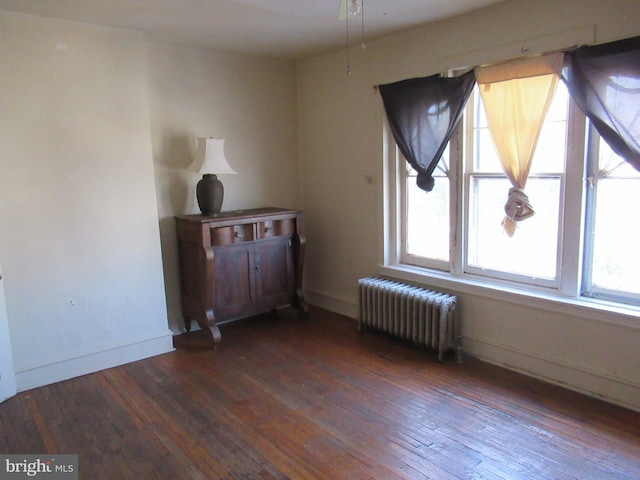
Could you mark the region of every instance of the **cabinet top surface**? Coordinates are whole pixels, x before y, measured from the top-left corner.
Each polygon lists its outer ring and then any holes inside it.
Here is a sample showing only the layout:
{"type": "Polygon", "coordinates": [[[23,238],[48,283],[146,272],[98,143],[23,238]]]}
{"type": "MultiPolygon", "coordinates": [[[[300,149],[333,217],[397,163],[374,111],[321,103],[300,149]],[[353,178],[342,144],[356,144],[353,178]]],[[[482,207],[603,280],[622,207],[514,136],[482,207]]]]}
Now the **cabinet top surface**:
{"type": "Polygon", "coordinates": [[[242,209],[243,210],[225,211],[221,212],[217,215],[205,215],[201,214],[183,215],[175,216],[176,219],[197,223],[206,223],[229,220],[236,219],[242,219],[257,218],[267,216],[290,214],[298,214],[302,212],[300,210],[272,207],[262,207],[264,208],[242,209]]]}

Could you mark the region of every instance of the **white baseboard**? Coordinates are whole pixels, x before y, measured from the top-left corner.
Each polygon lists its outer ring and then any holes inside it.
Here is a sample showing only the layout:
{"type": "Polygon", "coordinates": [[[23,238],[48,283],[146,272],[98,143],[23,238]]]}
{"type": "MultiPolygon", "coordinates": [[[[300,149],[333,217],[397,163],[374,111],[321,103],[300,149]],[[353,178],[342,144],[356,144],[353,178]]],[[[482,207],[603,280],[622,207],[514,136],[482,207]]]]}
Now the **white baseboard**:
{"type": "MultiPolygon", "coordinates": [[[[463,347],[465,353],[486,362],[517,372],[614,404],[640,412],[640,386],[631,379],[613,377],[605,372],[599,372],[577,365],[570,365],[552,358],[546,358],[534,353],[506,345],[499,345],[485,339],[464,336],[463,347]]],[[[356,300],[321,291],[305,290],[305,295],[309,303],[346,316],[350,318],[357,318],[357,304],[356,300]]]]}
{"type": "Polygon", "coordinates": [[[17,372],[16,377],[17,390],[19,392],[62,381],[151,357],[170,352],[174,350],[171,331],[167,331],[165,335],[138,341],[134,343],[65,360],[17,372]]]}
{"type": "Polygon", "coordinates": [[[465,352],[483,361],[515,371],[544,381],[553,384],[636,411],[640,411],[640,386],[631,379],[623,378],[615,378],[608,374],[577,365],[571,365],[552,358],[548,358],[517,348],[506,345],[500,345],[485,339],[464,336],[463,347],[465,352]]]}
{"type": "Polygon", "coordinates": [[[353,299],[342,296],[338,296],[333,294],[316,290],[311,290],[305,289],[304,292],[306,302],[312,305],[316,305],[327,310],[355,319],[357,316],[357,304],[353,299]]]}

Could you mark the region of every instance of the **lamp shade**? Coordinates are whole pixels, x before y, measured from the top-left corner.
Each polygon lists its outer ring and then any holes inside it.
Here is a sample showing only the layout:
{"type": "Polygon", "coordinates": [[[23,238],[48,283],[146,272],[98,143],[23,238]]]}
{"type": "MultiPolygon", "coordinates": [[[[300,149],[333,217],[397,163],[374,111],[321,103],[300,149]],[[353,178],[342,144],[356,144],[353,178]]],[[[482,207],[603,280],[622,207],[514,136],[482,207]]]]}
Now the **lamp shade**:
{"type": "Polygon", "coordinates": [[[224,190],[222,182],[218,179],[216,174],[237,174],[229,165],[224,155],[224,140],[211,138],[198,138],[196,157],[187,170],[203,174],[202,178],[198,183],[196,189],[196,196],[201,212],[205,215],[218,215],[221,210],[224,194],[224,190]]]}
{"type": "Polygon", "coordinates": [[[208,173],[215,174],[236,174],[237,172],[232,169],[225,158],[224,151],[224,139],[204,138],[198,138],[196,155],[188,170],[194,172],[202,174],[208,173]]]}

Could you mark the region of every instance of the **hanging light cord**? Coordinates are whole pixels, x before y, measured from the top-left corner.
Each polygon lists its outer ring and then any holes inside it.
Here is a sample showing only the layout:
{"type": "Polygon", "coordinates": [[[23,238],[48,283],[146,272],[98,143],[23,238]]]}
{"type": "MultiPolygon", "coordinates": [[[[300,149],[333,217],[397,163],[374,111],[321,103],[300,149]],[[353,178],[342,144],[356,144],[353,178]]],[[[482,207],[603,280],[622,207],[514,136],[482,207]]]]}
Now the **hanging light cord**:
{"type": "MultiPolygon", "coordinates": [[[[349,24],[349,16],[352,14],[349,10],[349,2],[354,0],[346,0],[345,3],[346,29],[346,44],[347,66],[347,75],[351,75],[350,56],[350,47],[349,24]]],[[[360,0],[360,9],[359,9],[361,17],[361,46],[363,50],[366,48],[364,37],[365,28],[364,25],[364,0],[360,0]]]]}
{"type": "Polygon", "coordinates": [[[349,18],[350,14],[349,9],[348,0],[345,3],[346,25],[346,43],[347,65],[347,75],[351,75],[350,61],[349,38],[349,18]]]}
{"type": "Polygon", "coordinates": [[[364,0],[361,0],[361,46],[363,50],[366,49],[366,46],[364,38],[365,27],[364,26],[365,22],[364,17],[364,0]]]}

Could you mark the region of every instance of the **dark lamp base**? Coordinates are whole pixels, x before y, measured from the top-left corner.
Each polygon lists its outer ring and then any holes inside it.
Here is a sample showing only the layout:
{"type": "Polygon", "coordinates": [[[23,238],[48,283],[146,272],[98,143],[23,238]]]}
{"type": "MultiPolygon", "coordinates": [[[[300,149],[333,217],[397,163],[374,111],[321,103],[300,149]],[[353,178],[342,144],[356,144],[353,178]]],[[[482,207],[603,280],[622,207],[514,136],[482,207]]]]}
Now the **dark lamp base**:
{"type": "Polygon", "coordinates": [[[202,178],[198,183],[196,189],[196,194],[199,207],[203,215],[216,215],[220,213],[223,201],[224,193],[223,183],[218,179],[216,174],[204,174],[202,178]]]}

